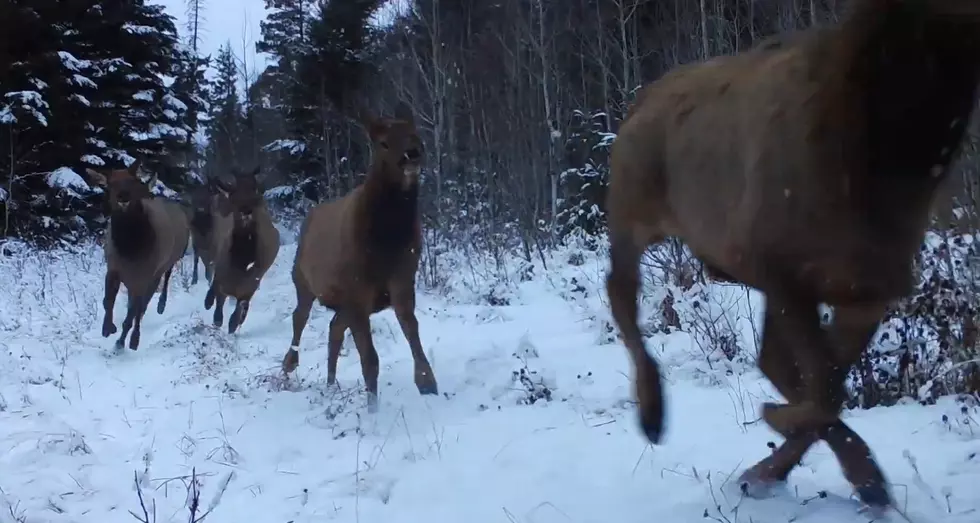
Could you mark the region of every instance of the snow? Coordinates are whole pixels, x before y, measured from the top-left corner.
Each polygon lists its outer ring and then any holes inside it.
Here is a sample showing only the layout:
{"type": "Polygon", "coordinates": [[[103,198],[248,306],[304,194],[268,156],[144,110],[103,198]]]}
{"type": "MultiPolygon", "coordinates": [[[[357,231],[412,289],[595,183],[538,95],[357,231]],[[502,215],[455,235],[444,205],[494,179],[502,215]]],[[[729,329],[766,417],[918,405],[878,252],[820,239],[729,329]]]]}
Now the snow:
{"type": "Polygon", "coordinates": [[[58,51],[58,54],[65,68],[73,72],[77,72],[91,67],[91,61],[78,59],[72,53],[65,51],[58,51]]]}
{"type": "Polygon", "coordinates": [[[105,166],[105,162],[99,156],[93,155],[83,155],[80,159],[81,162],[94,166],[100,167],[105,166]]]}
{"type": "Polygon", "coordinates": [[[133,98],[137,100],[151,102],[154,100],[154,91],[148,90],[139,91],[133,95],[133,98]]]}
{"type": "Polygon", "coordinates": [[[288,196],[293,194],[297,191],[296,187],[284,185],[275,187],[269,189],[264,192],[264,196],[267,198],[276,198],[288,196]]]}
{"type": "Polygon", "coordinates": [[[49,186],[57,188],[68,189],[77,189],[88,192],[89,186],[85,181],[83,177],[69,168],[65,167],[61,167],[49,173],[46,179],[49,186]]]}
{"type": "MultiPolygon", "coordinates": [[[[381,363],[379,412],[367,413],[360,388],[360,362],[348,332],[339,366],[337,388],[326,387],[326,334],[331,312],[317,306],[304,333],[298,375],[284,383],[277,370],[289,342],[295,297],[290,275],[295,246],[284,246],[253,300],[247,321],[235,336],[210,326],[211,313],[202,307],[207,284],[189,285],[190,255],[174,273],[167,310],[157,315],[155,298],[145,316],[140,350],[115,352],[100,334],[104,261],[99,248],[84,245],[74,253],[38,253],[12,249],[0,258],[0,471],[0,512],[29,521],[122,523],[143,517],[138,494],[160,522],[188,522],[187,485],[195,474],[207,523],[251,521],[276,522],[582,523],[699,522],[867,522],[848,500],[850,488],[824,443],[813,448],[790,478],[787,491],[768,499],[742,499],[732,477],[768,453],[767,442],[781,440],[756,419],[761,403],[778,397],[751,364],[704,353],[695,338],[682,332],[653,336],[647,344],[666,368],[669,409],[664,445],[647,446],[636,424],[626,351],[610,329],[603,285],[607,261],[588,252],[554,254],[548,261],[552,272],[533,275],[524,262],[507,261],[507,278],[493,276],[493,262],[451,251],[442,256],[447,281],[438,290],[419,288],[417,311],[422,342],[439,382],[440,396],[420,396],[415,388],[410,352],[390,309],[371,317],[381,363]]],[[[845,413],[845,420],[868,441],[892,483],[898,506],[914,521],[973,523],[980,508],[980,411],[942,397],[935,406],[908,404],[845,413]]],[[[721,284],[709,309],[727,307],[746,292],[721,284]]],[[[117,327],[127,304],[124,290],[114,306],[117,327]]],[[[751,294],[736,314],[756,318],[751,294]]],[[[905,521],[892,513],[885,521],[905,521]]]]}
{"type": "Polygon", "coordinates": [[[17,123],[19,118],[12,112],[16,109],[31,114],[37,122],[43,126],[47,127],[47,118],[42,111],[47,111],[49,106],[40,93],[36,91],[12,91],[4,94],[3,105],[0,105],[0,123],[5,124],[17,123]]]}

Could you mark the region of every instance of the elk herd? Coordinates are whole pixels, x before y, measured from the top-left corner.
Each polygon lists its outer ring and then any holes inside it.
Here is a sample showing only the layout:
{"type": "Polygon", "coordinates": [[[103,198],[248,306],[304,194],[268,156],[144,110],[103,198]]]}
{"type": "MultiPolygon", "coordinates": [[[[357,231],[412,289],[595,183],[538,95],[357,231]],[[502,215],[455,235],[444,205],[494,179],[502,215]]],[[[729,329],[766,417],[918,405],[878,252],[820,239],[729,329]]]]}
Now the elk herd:
{"type": "MultiPolygon", "coordinates": [[[[866,504],[880,508],[894,504],[883,474],[865,441],[840,419],[844,376],[866,347],[888,305],[911,292],[911,262],[923,239],[934,194],[959,151],[976,102],[980,71],[980,2],[969,0],[852,0],[847,14],[836,24],[777,35],[741,53],[678,67],[640,90],[613,143],[606,205],[611,254],[607,288],[612,315],[631,360],[640,426],[648,441],[658,444],[664,435],[665,395],[659,365],[647,350],[638,322],[639,260],[646,248],[672,236],[684,241],[713,278],[739,282],[761,291],[767,299],[759,367],[789,404],[765,403],[762,418],[786,440],[767,457],[742,474],[742,487],[749,493],[785,480],[812,444],[824,439],[839,460],[845,476],[866,504]],[[833,325],[822,328],[817,306],[822,303],[834,307],[833,325]]],[[[421,242],[418,194],[423,143],[409,110],[390,118],[362,118],[373,148],[366,180],[346,196],[314,207],[303,222],[291,274],[296,293],[291,342],[281,364],[287,375],[298,366],[300,339],[315,301],[334,311],[328,334],[328,382],[334,382],[343,335],[350,328],[358,352],[370,407],[376,405],[379,365],[370,330],[369,315],[392,307],[412,352],[416,385],[421,394],[437,394],[437,382],[421,345],[415,313],[415,280],[421,242]]],[[[192,239],[195,283],[200,259],[210,286],[204,303],[220,327],[226,297],[236,299],[227,329],[233,333],[246,320],[251,300],[279,251],[279,236],[266,207],[258,171],[214,180],[191,195],[191,210],[151,195],[149,183],[139,181],[135,164],[126,170],[87,171],[91,182],[107,189],[110,217],[104,249],[106,261],[103,337],[116,333],[111,312],[120,283],[127,287],[129,302],[118,347],[130,332],[129,348],[138,348],[141,319],[154,292],[163,281],[156,311],[164,312],[171,273],[192,239]]]]}

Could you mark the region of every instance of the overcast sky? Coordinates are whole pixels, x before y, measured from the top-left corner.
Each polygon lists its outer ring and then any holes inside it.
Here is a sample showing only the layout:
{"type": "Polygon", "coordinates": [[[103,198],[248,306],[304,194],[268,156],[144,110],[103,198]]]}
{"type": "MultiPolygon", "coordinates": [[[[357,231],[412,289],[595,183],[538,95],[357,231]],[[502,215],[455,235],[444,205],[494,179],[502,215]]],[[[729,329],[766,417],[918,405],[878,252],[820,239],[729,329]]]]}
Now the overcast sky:
{"type": "MultiPolygon", "coordinates": [[[[216,57],[218,49],[229,40],[237,57],[241,60],[244,54],[250,73],[256,70],[256,66],[263,67],[267,62],[267,56],[255,53],[255,44],[260,38],[260,23],[266,15],[265,0],[204,0],[204,18],[201,24],[201,54],[216,57]],[[245,44],[243,53],[243,37],[245,44]]],[[[150,0],[146,3],[163,4],[170,15],[176,18],[178,29],[183,39],[187,37],[186,0],[150,0]]],[[[406,0],[390,0],[390,9],[404,4],[406,0]]]]}

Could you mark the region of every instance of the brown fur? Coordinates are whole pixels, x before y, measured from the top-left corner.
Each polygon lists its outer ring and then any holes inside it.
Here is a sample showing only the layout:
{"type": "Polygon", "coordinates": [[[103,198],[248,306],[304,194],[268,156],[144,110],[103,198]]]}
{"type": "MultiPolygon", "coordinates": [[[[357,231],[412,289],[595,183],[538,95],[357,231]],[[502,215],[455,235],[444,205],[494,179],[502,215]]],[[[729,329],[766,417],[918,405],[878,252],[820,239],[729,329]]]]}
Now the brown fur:
{"type": "Polygon", "coordinates": [[[257,176],[260,169],[256,169],[253,173],[235,176],[235,184],[229,184],[219,179],[214,180],[219,193],[213,220],[212,254],[214,258],[214,274],[205,301],[206,310],[215,305],[213,321],[217,327],[223,324],[223,309],[226,297],[230,296],[236,299],[236,306],[229,320],[228,331],[233,334],[246,318],[252,297],[259,287],[261,279],[273,264],[279,251],[280,235],[271,218],[257,176]]]}
{"type": "Polygon", "coordinates": [[[298,366],[298,346],[314,300],[335,311],[329,327],[328,356],[328,383],[335,383],[337,362],[345,332],[350,327],[359,354],[370,408],[376,408],[379,361],[371,336],[369,316],[392,306],[411,348],[415,366],[415,382],[421,394],[437,394],[437,383],[421,346],[415,312],[415,278],[421,249],[421,225],[417,207],[418,189],[418,170],[421,166],[421,143],[410,111],[402,106],[396,119],[362,117],[373,144],[373,158],[366,180],[344,197],[320,204],[311,211],[303,223],[293,271],[298,303],[293,314],[293,336],[290,348],[283,359],[283,371],[288,374],[298,366]]]}
{"type": "Polygon", "coordinates": [[[90,169],[86,171],[91,183],[107,189],[110,217],[103,247],[107,264],[105,283],[103,337],[107,337],[117,331],[113,321],[113,308],[120,284],[125,285],[128,295],[128,309],[123,325],[123,331],[115,345],[122,347],[128,333],[132,330],[129,342],[129,349],[138,350],[141,323],[150,299],[163,278],[163,285],[157,307],[159,315],[165,310],[170,279],[174,265],[185,253],[189,237],[189,223],[185,212],[178,203],[151,196],[150,189],[156,182],[156,175],[146,185],[137,177],[139,162],[134,162],[129,168],[102,172],[90,169]]]}
{"type": "Polygon", "coordinates": [[[813,443],[823,438],[837,455],[845,474],[867,503],[880,506],[892,503],[881,472],[864,441],[839,419],[845,374],[866,347],[889,303],[911,292],[911,261],[923,240],[932,196],[957,152],[975,101],[980,61],[980,2],[961,0],[853,0],[851,12],[839,26],[798,32],[772,39],[745,53],[679,67],[643,89],[613,145],[608,201],[612,261],[607,286],[612,312],[634,365],[640,422],[649,440],[657,443],[663,435],[664,401],[658,365],[647,353],[637,323],[638,260],[645,249],[671,235],[682,239],[713,273],[759,289],[767,298],[763,344],[759,358],[760,369],[790,404],[765,404],[764,416],[768,424],[788,439],[780,449],[742,475],[747,484],[783,481],[813,443]],[[816,306],[822,302],[835,307],[835,322],[825,333],[816,306]]]}
{"type": "Polygon", "coordinates": [[[217,211],[218,200],[220,197],[213,181],[209,179],[206,183],[193,188],[190,199],[191,207],[189,213],[194,260],[192,279],[192,285],[197,284],[198,280],[198,260],[204,267],[206,279],[209,283],[212,279],[214,257],[211,252],[213,240],[214,222],[214,217],[217,211]]]}

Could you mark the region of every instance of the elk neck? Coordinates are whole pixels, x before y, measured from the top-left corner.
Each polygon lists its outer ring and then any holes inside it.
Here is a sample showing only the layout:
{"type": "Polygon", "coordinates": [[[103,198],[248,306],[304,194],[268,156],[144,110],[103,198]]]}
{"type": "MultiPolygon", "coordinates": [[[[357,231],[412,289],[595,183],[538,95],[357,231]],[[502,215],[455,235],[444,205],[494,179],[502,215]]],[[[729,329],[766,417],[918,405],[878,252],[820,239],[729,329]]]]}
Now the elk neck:
{"type": "Polygon", "coordinates": [[[405,187],[402,182],[404,175],[396,168],[383,168],[371,168],[364,186],[366,204],[367,238],[372,250],[389,255],[394,255],[403,250],[408,248],[414,243],[418,216],[418,182],[405,187]]]}
{"type": "Polygon", "coordinates": [[[842,37],[838,41],[843,55],[837,65],[845,64],[840,73],[855,90],[850,93],[863,107],[869,166],[871,172],[891,180],[924,181],[943,173],[953,159],[963,138],[975,103],[980,73],[978,54],[980,50],[980,24],[973,20],[937,14],[933,10],[936,4],[871,0],[860,0],[852,15],[841,27],[842,37]]]}
{"type": "Polygon", "coordinates": [[[229,249],[229,258],[231,266],[242,272],[246,271],[250,265],[257,263],[258,245],[258,234],[256,222],[252,221],[248,226],[242,226],[237,223],[232,227],[230,244],[229,249]]]}
{"type": "Polygon", "coordinates": [[[116,252],[123,258],[129,260],[135,260],[151,252],[156,239],[156,232],[151,223],[148,212],[142,200],[133,201],[125,210],[114,209],[110,216],[111,241],[116,252]]]}

